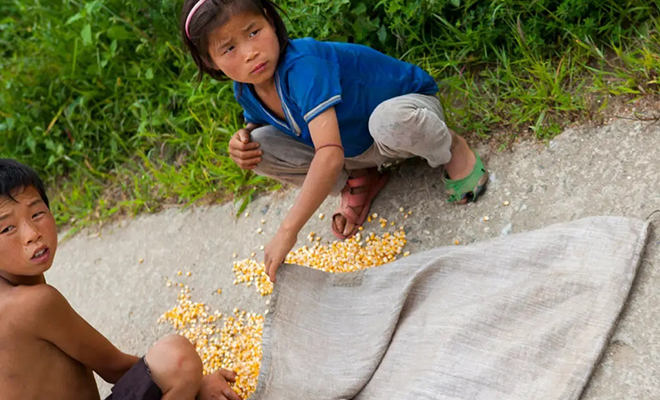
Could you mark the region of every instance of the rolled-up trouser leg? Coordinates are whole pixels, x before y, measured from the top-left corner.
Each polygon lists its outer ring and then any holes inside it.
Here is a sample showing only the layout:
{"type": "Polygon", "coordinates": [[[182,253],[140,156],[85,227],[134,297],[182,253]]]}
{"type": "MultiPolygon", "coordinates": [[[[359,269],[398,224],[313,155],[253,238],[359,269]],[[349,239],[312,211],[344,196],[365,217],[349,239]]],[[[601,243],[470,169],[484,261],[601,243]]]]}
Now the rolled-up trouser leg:
{"type": "Polygon", "coordinates": [[[427,160],[430,166],[434,168],[449,162],[451,158],[451,146],[452,140],[450,131],[444,121],[444,114],[437,96],[417,94],[409,94],[390,99],[380,104],[373,112],[369,120],[369,129],[380,154],[387,158],[400,160],[418,156],[427,160]]]}

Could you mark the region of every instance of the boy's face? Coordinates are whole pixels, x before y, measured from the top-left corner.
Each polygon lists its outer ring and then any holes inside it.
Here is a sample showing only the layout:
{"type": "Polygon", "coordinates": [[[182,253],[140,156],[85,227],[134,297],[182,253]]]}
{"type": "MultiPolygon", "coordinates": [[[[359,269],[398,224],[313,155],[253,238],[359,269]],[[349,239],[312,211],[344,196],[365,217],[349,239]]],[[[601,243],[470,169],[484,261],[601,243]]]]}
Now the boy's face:
{"type": "Polygon", "coordinates": [[[57,230],[53,216],[36,189],[31,186],[17,190],[12,195],[16,201],[6,197],[0,197],[0,274],[11,282],[18,280],[22,277],[38,277],[51,267],[57,248],[57,230]]]}
{"type": "Polygon", "coordinates": [[[245,12],[231,17],[229,21],[212,32],[209,39],[209,52],[216,66],[228,77],[234,81],[256,85],[271,83],[278,63],[280,47],[276,31],[269,21],[262,15],[245,12]]]}

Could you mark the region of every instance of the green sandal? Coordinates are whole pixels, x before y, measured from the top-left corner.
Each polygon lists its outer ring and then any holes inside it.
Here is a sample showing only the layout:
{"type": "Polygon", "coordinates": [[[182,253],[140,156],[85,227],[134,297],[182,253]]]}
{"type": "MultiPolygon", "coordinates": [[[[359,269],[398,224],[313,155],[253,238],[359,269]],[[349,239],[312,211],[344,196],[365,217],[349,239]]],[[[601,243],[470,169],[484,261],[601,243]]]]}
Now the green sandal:
{"type": "Polygon", "coordinates": [[[478,197],[485,192],[487,183],[489,178],[489,174],[479,155],[475,153],[476,159],[476,164],[469,176],[459,180],[453,180],[449,179],[445,172],[443,176],[443,180],[445,184],[445,190],[449,197],[450,198],[446,201],[450,203],[459,202],[467,199],[466,203],[476,201],[478,197]]]}

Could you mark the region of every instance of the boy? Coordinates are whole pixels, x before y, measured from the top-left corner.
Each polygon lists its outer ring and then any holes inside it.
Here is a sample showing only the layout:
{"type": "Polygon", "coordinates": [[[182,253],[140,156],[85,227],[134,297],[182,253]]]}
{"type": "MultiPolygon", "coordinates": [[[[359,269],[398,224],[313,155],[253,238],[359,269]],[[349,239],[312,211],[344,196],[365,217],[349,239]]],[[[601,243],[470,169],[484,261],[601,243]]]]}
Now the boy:
{"type": "Polygon", "coordinates": [[[54,288],[47,284],[43,274],[51,267],[57,248],[57,230],[42,181],[33,169],[12,160],[0,159],[0,400],[18,399],[81,400],[100,399],[92,371],[115,385],[108,399],[157,399],[174,400],[213,399],[240,400],[226,381],[235,381],[235,373],[223,370],[203,378],[201,361],[190,341],[178,335],[167,336],[159,341],[141,358],[121,352],[73,310],[64,297],[54,288]]]}

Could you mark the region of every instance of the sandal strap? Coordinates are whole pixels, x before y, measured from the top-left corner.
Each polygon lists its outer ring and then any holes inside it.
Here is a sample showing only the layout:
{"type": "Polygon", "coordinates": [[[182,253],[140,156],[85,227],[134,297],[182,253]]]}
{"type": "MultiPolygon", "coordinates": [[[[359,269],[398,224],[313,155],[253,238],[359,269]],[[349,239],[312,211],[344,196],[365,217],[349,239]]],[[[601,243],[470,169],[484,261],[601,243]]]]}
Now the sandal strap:
{"type": "Polygon", "coordinates": [[[445,176],[443,178],[445,185],[446,193],[451,196],[448,201],[453,202],[462,200],[465,195],[469,193],[473,193],[473,195],[481,194],[480,187],[484,186],[486,182],[482,182],[483,178],[488,175],[487,169],[484,165],[482,160],[479,155],[475,152],[476,162],[472,172],[465,178],[457,180],[452,180],[445,176]]]}
{"type": "Polygon", "coordinates": [[[367,186],[376,180],[377,176],[374,174],[368,174],[361,177],[355,178],[349,178],[347,181],[347,185],[351,188],[356,188],[360,187],[367,186]]]}
{"type": "Polygon", "coordinates": [[[346,185],[341,193],[341,209],[333,215],[333,219],[338,214],[343,215],[347,220],[353,224],[355,224],[360,220],[360,215],[355,212],[353,208],[361,206],[364,207],[369,201],[370,194],[368,189],[378,181],[381,175],[377,172],[369,172],[363,176],[356,178],[349,178],[346,185]],[[360,193],[353,193],[351,189],[360,188],[361,187],[366,189],[360,193]]]}

